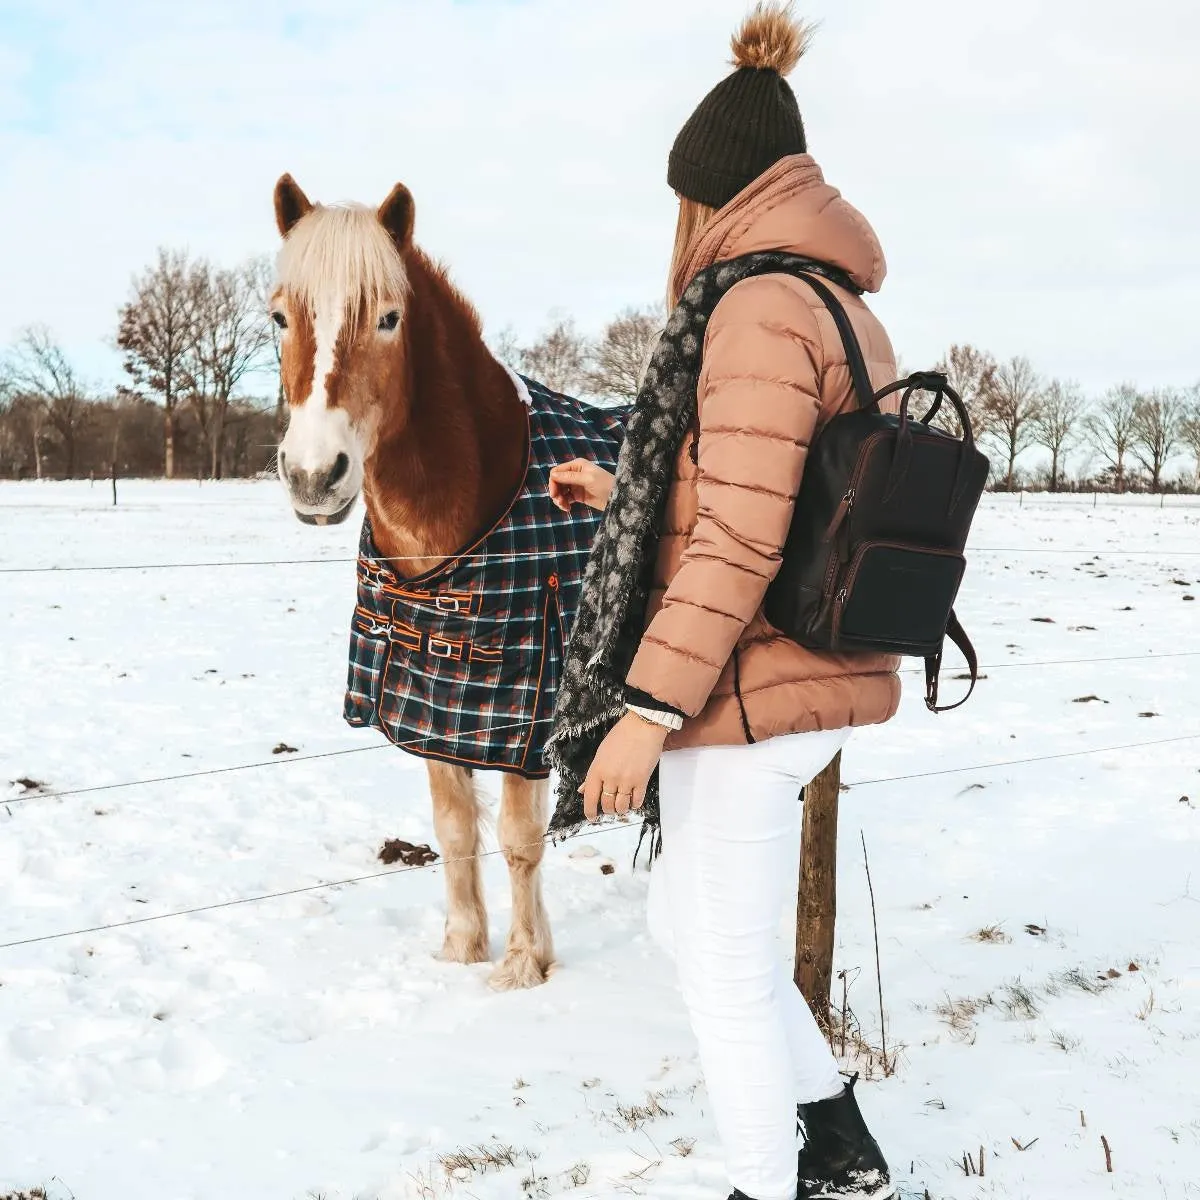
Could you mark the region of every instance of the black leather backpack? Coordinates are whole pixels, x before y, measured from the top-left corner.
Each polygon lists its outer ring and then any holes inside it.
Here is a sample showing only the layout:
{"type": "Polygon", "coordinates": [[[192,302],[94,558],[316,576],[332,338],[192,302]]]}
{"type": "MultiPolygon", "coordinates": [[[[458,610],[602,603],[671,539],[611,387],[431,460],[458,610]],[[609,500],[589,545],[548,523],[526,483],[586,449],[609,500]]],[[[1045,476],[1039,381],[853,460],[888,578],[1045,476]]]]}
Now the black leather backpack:
{"type": "Polygon", "coordinates": [[[811,286],[831,313],[842,338],[858,403],[857,409],[832,418],[811,445],[780,570],[766,594],[765,617],[783,633],[808,648],[837,652],[876,652],[924,658],[926,666],[926,706],[934,713],[956,708],[970,696],[979,675],[975,651],[952,610],[965,570],[964,550],[971,523],[988,478],[989,461],[977,450],[967,410],[943,373],[917,372],[874,393],[858,341],[843,306],[819,275],[858,291],[837,269],[796,255],[782,267],[811,286]],[[938,686],[944,640],[948,636],[966,657],[972,678],[966,697],[952,705],[938,707],[938,686]],[[930,424],[944,400],[954,406],[964,431],[960,439],[930,424]],[[933,395],[929,409],[918,419],[909,411],[913,395],[924,392],[933,395]],[[881,413],[878,401],[896,392],[902,392],[899,414],[881,413]]]}

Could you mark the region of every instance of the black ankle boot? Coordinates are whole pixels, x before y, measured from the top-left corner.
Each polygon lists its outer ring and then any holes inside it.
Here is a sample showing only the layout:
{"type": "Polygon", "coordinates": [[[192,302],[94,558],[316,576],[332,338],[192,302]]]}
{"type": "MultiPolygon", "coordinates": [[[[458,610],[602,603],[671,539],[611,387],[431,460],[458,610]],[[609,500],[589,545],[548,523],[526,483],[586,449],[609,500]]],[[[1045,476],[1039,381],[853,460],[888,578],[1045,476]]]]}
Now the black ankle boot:
{"type": "Polygon", "coordinates": [[[878,1145],[868,1130],[854,1095],[856,1074],[838,1097],[799,1106],[799,1114],[804,1126],[805,1143],[798,1155],[798,1200],[887,1200],[895,1195],[887,1165],[878,1145]]]}

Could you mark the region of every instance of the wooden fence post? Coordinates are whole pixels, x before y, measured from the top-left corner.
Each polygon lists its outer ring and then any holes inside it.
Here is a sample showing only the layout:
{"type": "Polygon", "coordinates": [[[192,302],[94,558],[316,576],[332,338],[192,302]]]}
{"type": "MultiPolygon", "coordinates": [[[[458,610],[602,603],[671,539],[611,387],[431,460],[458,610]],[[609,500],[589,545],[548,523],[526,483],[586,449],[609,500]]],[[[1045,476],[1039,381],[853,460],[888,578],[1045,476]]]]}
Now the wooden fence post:
{"type": "Polygon", "coordinates": [[[797,919],[795,981],[823,1031],[828,1032],[829,1022],[836,910],[837,821],[841,777],[841,751],[806,788],[805,795],[797,919]]]}

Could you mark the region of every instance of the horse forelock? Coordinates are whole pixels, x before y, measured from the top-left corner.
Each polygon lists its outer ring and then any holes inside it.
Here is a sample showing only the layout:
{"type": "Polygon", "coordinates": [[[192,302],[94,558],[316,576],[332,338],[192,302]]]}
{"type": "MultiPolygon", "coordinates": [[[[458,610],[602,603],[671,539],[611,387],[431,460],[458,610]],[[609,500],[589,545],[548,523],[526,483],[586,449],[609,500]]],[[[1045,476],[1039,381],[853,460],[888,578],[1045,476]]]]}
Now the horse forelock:
{"type": "Polygon", "coordinates": [[[318,205],[292,228],[277,256],[277,284],[313,318],[326,324],[339,318],[351,332],[362,319],[375,319],[375,311],[383,302],[401,302],[410,290],[404,262],[392,238],[369,206],[354,204],[318,205]]]}

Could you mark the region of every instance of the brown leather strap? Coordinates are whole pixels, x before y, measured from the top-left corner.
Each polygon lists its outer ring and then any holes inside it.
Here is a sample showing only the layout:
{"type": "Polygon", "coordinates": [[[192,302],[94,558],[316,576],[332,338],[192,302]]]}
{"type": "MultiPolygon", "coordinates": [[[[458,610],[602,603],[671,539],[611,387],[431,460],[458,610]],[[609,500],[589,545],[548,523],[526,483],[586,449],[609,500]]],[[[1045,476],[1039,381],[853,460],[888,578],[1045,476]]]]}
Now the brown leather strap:
{"type": "Polygon", "coordinates": [[[965,657],[970,673],[970,685],[966,694],[961,700],[954,704],[939,707],[937,703],[939,679],[942,661],[942,650],[932,656],[926,658],[926,695],[925,702],[929,712],[938,713],[952,710],[964,704],[970,697],[978,680],[978,662],[976,653],[970,640],[952,609],[947,626],[946,634],[965,657]]]}

